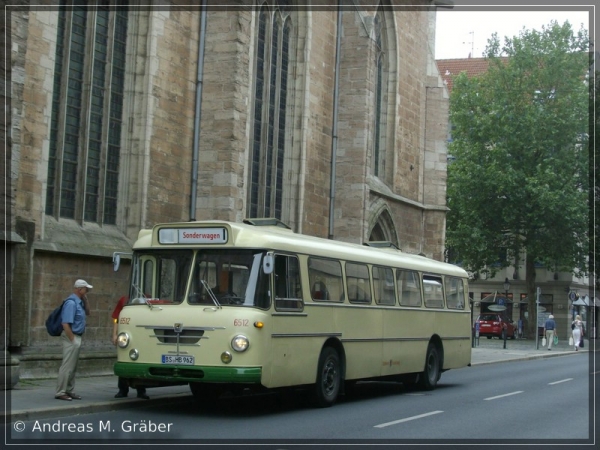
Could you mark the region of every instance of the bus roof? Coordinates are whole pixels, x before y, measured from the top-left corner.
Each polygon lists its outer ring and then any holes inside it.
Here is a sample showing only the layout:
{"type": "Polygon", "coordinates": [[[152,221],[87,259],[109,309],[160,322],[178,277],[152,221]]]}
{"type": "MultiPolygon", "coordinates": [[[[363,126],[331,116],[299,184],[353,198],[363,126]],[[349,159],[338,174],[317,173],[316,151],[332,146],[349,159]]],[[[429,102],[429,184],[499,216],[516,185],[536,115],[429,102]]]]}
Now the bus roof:
{"type": "Polygon", "coordinates": [[[458,266],[434,260],[426,257],[407,253],[391,248],[379,248],[333,240],[295,233],[290,230],[277,226],[256,226],[250,224],[215,220],[201,221],[157,224],[150,230],[144,229],[139,232],[138,239],[134,244],[133,249],[164,248],[170,248],[231,247],[274,250],[325,257],[333,257],[348,261],[356,261],[385,266],[400,267],[405,267],[420,271],[451,275],[461,277],[467,277],[467,272],[458,266]],[[226,238],[224,242],[205,245],[189,243],[176,243],[160,244],[158,238],[160,230],[177,231],[186,229],[217,229],[226,230],[226,238]]]}

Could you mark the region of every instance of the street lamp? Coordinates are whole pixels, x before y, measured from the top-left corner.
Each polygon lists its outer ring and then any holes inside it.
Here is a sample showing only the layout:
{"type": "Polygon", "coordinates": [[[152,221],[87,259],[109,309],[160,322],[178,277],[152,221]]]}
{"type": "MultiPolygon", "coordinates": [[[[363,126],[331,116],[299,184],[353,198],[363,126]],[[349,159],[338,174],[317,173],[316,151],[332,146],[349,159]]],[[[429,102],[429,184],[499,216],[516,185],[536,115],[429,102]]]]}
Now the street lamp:
{"type": "MultiPolygon", "coordinates": [[[[508,309],[509,302],[508,301],[508,292],[510,288],[510,283],[507,277],[505,277],[505,280],[503,285],[505,292],[505,301],[508,309]]],[[[504,337],[504,341],[503,348],[506,349],[507,329],[508,328],[504,328],[503,331],[504,337]]]]}

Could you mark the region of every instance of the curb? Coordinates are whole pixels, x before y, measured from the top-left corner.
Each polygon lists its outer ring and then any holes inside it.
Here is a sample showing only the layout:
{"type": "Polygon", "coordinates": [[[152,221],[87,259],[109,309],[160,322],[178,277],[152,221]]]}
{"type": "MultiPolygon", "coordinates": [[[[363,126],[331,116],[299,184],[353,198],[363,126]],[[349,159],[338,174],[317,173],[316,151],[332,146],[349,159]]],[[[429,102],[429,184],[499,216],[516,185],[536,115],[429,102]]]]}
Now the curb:
{"type": "Polygon", "coordinates": [[[79,406],[65,407],[64,406],[37,411],[25,410],[18,410],[10,412],[0,412],[0,417],[5,423],[9,422],[22,421],[43,420],[62,417],[126,409],[147,405],[159,406],[165,404],[170,404],[176,402],[190,402],[194,401],[193,395],[186,393],[182,393],[159,398],[152,398],[148,400],[133,398],[129,400],[119,401],[108,401],[79,406]]]}
{"type": "Polygon", "coordinates": [[[578,353],[572,352],[555,352],[557,353],[545,354],[539,354],[523,356],[519,357],[515,357],[508,359],[502,359],[472,363],[471,366],[475,366],[508,362],[532,360],[566,356],[576,355],[578,353]]]}

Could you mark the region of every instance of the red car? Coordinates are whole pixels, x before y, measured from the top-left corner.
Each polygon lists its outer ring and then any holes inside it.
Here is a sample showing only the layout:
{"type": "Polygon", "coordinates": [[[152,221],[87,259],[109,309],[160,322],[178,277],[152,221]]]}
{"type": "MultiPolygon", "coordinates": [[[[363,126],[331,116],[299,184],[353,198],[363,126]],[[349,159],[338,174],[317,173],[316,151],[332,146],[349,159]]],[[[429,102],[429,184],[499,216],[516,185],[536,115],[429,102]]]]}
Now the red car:
{"type": "Polygon", "coordinates": [[[503,338],[502,330],[506,329],[506,338],[515,339],[517,331],[512,319],[497,313],[483,313],[476,318],[475,327],[479,324],[479,337],[484,336],[490,339],[495,336],[502,340],[503,338]]]}

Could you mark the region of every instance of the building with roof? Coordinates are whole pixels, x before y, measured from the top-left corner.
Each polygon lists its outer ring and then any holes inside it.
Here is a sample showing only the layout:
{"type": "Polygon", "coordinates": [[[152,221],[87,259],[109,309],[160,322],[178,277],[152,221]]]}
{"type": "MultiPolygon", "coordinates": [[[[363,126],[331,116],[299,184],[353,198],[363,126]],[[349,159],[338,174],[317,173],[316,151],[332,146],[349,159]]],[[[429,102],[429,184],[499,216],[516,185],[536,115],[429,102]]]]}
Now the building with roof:
{"type": "Polygon", "coordinates": [[[21,377],[55,376],[61,357],[60,340],[49,339],[44,326],[45,317],[71,292],[74,280],[81,277],[94,286],[80,365],[82,373],[111,373],[115,352],[110,340],[111,312],[118,299],[128,291],[127,257],[140,229],[164,222],[210,219],[241,221],[248,217],[276,217],[297,232],[356,243],[387,240],[407,252],[443,260],[446,205],[446,146],[448,99],[434,62],[435,4],[449,2],[423,0],[405,7],[362,7],[356,3],[346,8],[294,8],[286,1],[245,1],[224,9],[172,5],[152,8],[97,6],[32,6],[9,9],[11,108],[7,162],[10,189],[4,194],[11,211],[6,240],[10,256],[5,313],[9,319],[2,347],[19,360],[21,377]],[[113,252],[123,253],[121,271],[112,272],[113,252]]]}

